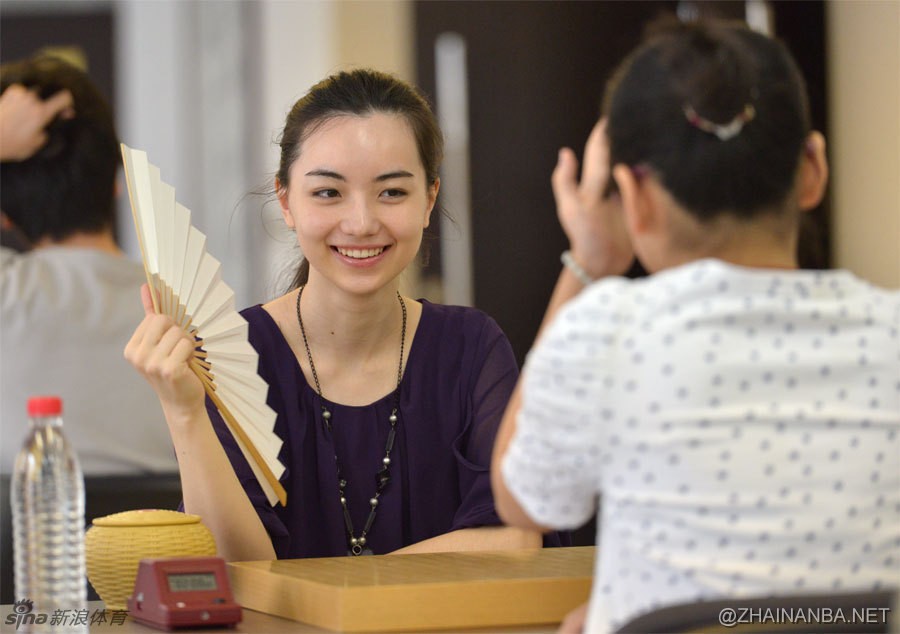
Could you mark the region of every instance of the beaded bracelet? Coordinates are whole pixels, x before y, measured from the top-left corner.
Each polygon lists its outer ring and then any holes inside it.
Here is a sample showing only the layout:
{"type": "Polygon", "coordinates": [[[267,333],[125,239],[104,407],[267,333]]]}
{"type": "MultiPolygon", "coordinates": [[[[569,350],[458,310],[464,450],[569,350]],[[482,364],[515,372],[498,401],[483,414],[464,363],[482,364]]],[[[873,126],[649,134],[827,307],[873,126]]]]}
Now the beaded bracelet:
{"type": "Polygon", "coordinates": [[[576,261],[568,249],[561,254],[560,259],[562,263],[583,285],[587,286],[591,284],[595,281],[576,261]]]}

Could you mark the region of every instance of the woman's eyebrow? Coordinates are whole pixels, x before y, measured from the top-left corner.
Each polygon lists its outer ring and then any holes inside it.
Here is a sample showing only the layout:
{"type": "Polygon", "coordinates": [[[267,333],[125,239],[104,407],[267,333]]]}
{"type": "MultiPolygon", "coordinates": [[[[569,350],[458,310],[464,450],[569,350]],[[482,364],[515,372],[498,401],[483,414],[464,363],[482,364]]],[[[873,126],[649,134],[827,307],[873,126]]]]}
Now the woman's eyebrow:
{"type": "MultiPolygon", "coordinates": [[[[342,175],[329,169],[315,169],[306,173],[305,176],[329,178],[342,181],[346,181],[346,178],[342,175]]],[[[414,177],[413,173],[403,170],[399,170],[379,175],[375,178],[375,182],[381,182],[393,179],[414,177]]]]}
{"type": "Polygon", "coordinates": [[[304,175],[306,176],[323,177],[330,178],[342,181],[346,181],[346,178],[342,175],[336,172],[330,170],[324,169],[317,169],[309,171],[304,175]]]}
{"type": "Polygon", "coordinates": [[[414,175],[408,171],[402,170],[398,170],[396,171],[387,173],[380,175],[375,178],[375,182],[381,182],[397,178],[413,177],[414,175]]]}

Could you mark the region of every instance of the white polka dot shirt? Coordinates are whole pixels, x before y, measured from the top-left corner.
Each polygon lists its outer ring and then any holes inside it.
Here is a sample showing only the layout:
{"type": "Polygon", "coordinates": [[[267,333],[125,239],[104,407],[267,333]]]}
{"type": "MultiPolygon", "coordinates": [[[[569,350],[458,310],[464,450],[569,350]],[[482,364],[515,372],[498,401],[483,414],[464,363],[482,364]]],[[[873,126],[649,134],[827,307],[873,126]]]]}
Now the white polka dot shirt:
{"type": "Polygon", "coordinates": [[[602,498],[598,556],[586,631],[609,632],[642,613],[667,605],[710,598],[872,589],[900,584],[900,292],[877,289],[846,272],[783,271],[740,268],[715,260],[702,260],[639,280],[612,278],[593,284],[563,308],[528,358],[524,370],[523,402],[516,433],[501,469],[511,492],[534,520],[550,528],[575,528],[589,519],[602,498]]]}

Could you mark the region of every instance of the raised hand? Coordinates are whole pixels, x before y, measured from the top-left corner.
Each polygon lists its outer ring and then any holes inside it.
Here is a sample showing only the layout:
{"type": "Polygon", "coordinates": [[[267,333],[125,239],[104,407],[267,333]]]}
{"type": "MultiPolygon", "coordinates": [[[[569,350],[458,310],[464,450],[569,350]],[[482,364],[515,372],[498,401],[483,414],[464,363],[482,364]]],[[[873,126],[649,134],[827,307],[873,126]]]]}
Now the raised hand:
{"type": "Polygon", "coordinates": [[[72,94],[67,90],[62,90],[43,100],[33,91],[20,84],[12,84],[0,96],[0,158],[4,161],[22,161],[28,159],[47,142],[46,126],[56,117],[70,118],[74,116],[72,94]]]}
{"type": "Polygon", "coordinates": [[[148,381],[157,393],[170,424],[176,424],[180,421],[187,421],[205,411],[204,389],[200,380],[189,367],[189,360],[194,356],[195,340],[178,326],[169,316],[155,313],[149,287],[145,283],[140,291],[146,315],[126,346],[124,356],[148,381]]]}
{"type": "Polygon", "coordinates": [[[559,220],[569,240],[571,252],[575,260],[595,279],[608,275],[621,274],[628,270],[635,256],[625,225],[625,220],[618,195],[603,198],[610,175],[608,140],[606,134],[606,120],[602,119],[594,127],[586,143],[581,179],[577,178],[578,162],[573,151],[567,147],[560,150],[559,159],[551,179],[559,220]]]}

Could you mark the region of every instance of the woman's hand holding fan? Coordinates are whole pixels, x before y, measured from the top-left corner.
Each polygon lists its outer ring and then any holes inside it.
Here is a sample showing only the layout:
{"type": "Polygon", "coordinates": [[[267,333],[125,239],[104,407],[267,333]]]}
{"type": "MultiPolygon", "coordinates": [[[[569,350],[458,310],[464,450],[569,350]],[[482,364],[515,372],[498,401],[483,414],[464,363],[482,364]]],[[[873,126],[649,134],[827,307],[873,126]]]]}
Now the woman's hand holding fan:
{"type": "Polygon", "coordinates": [[[138,327],[125,349],[125,358],[137,368],[158,394],[170,424],[193,419],[194,415],[205,410],[205,391],[202,382],[189,365],[195,353],[195,339],[184,331],[171,317],[156,312],[149,285],[145,284],[140,291],[145,311],[145,318],[138,327]]]}

